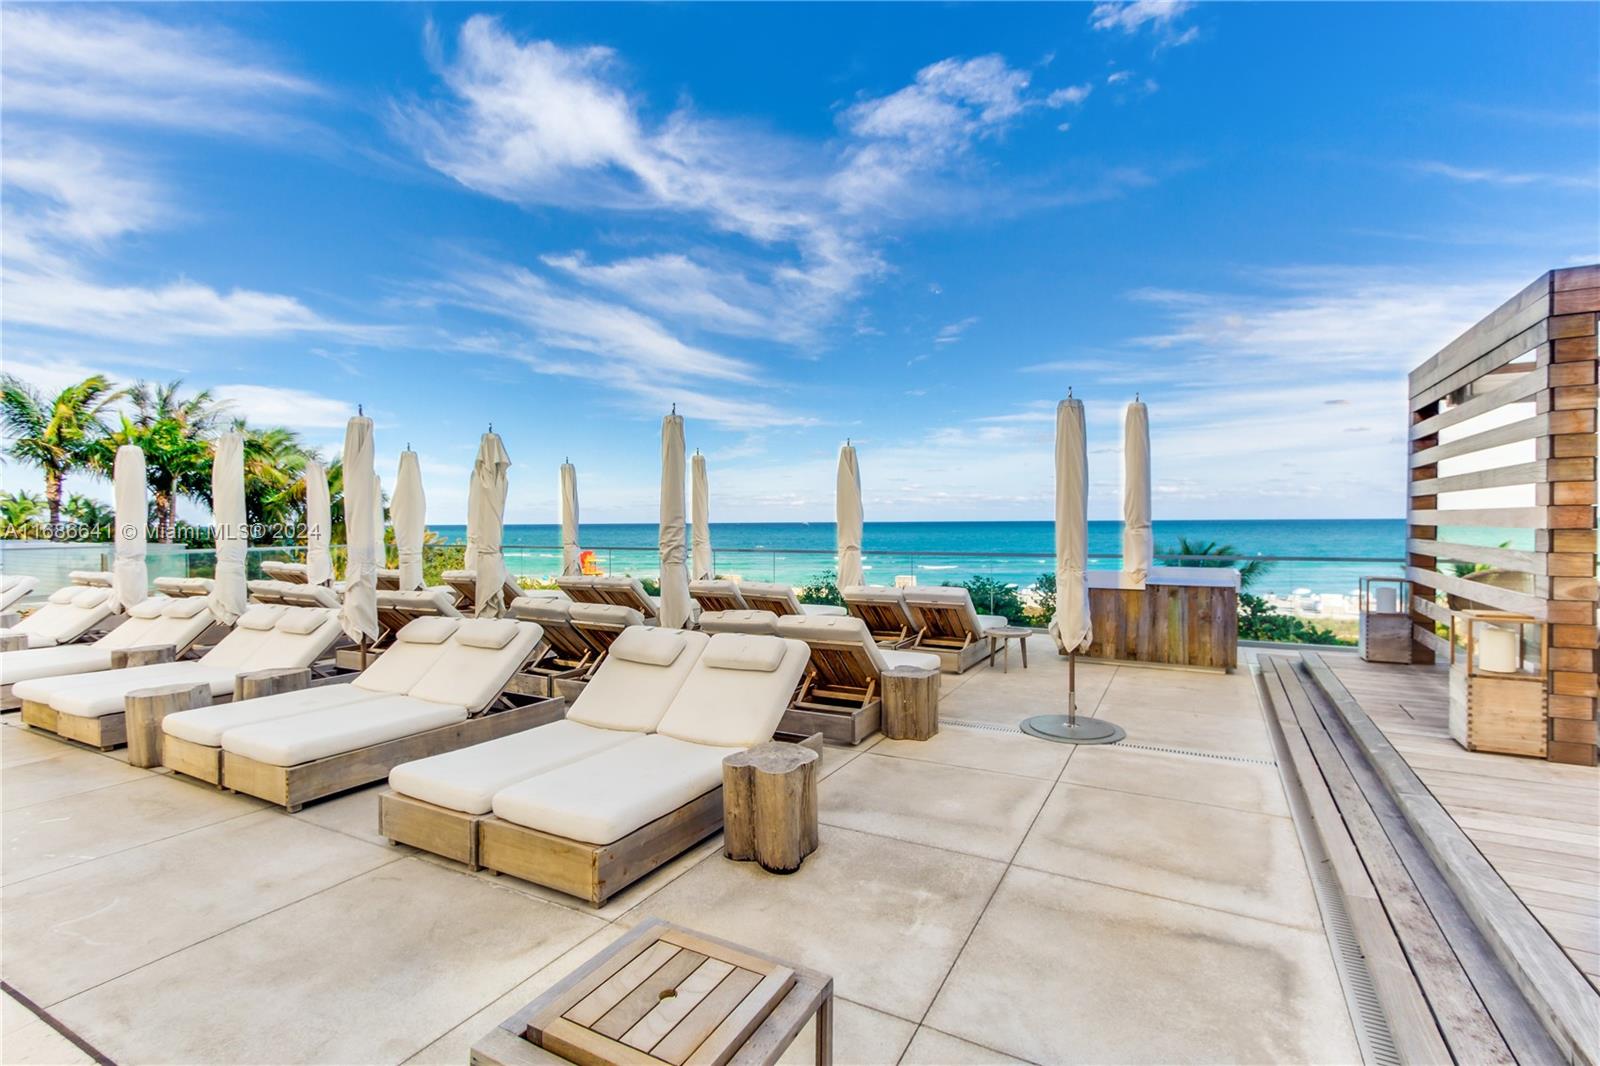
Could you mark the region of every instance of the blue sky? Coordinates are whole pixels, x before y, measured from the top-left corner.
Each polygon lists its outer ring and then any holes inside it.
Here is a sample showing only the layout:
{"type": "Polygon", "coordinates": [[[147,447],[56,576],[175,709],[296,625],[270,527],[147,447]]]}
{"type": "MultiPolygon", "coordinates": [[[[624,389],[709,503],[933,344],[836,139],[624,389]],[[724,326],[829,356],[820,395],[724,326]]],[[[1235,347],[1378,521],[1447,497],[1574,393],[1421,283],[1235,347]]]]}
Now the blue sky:
{"type": "MultiPolygon", "coordinates": [[[[1402,514],[1402,380],[1410,367],[1544,270],[1600,258],[1596,4],[1125,5],[753,6],[216,5],[3,7],[3,354],[6,368],[48,389],[93,371],[214,387],[254,421],[290,425],[331,455],[357,403],[374,417],[385,476],[407,442],[421,454],[432,522],[460,522],[476,436],[492,421],[514,459],[508,521],[553,521],[558,463],[573,459],[586,521],[650,520],[655,514],[659,417],[675,402],[710,466],[717,521],[831,519],[834,451],[846,436],[859,446],[868,519],[1048,518],[1053,405],[1070,387],[1088,403],[1093,517],[1117,516],[1121,406],[1138,391],[1151,406],[1157,517],[1378,517],[1402,514]]],[[[31,487],[32,474],[5,467],[6,487],[31,487]]]]}

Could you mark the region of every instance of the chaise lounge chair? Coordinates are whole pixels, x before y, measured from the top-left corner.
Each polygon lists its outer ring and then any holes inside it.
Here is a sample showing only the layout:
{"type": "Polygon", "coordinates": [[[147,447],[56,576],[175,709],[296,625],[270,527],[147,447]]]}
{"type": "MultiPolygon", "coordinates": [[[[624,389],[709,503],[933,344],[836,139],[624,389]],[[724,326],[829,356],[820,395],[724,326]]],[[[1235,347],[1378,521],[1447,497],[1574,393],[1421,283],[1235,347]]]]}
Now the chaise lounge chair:
{"type": "Polygon", "coordinates": [[[69,572],[69,582],[74,585],[93,588],[113,588],[113,576],[111,572],[105,571],[74,570],[69,572]]]}
{"type": "Polygon", "coordinates": [[[260,563],[261,570],[269,579],[282,582],[298,584],[306,584],[308,580],[308,564],[273,560],[267,560],[260,563]]]}
{"type": "Polygon", "coordinates": [[[568,711],[565,719],[511,736],[395,767],[389,777],[390,790],[380,796],[380,832],[394,842],[411,844],[478,868],[478,824],[490,813],[494,795],[502,789],[603,750],[637,741],[656,728],[709,640],[698,633],[635,627],[622,636],[568,711]]]}
{"type": "Polygon", "coordinates": [[[707,634],[724,633],[740,633],[760,635],[777,635],[778,616],[769,611],[744,609],[740,610],[708,610],[701,614],[698,628],[707,634]]]}
{"type": "Polygon", "coordinates": [[[739,584],[730,580],[716,579],[690,581],[689,587],[690,595],[703,611],[716,612],[749,610],[750,606],[746,601],[740,591],[739,584]]]}
{"type": "Polygon", "coordinates": [[[0,630],[0,636],[24,638],[26,648],[33,649],[49,648],[73,643],[85,639],[94,629],[103,628],[116,617],[116,602],[109,589],[68,585],[52,593],[44,604],[15,625],[0,630]]]}
{"type": "MultiPolygon", "coordinates": [[[[477,570],[455,570],[442,572],[441,578],[457,595],[457,609],[464,614],[472,614],[476,603],[477,570]]],[[[504,600],[508,606],[526,592],[508,572],[504,578],[503,591],[504,600]]]]}
{"type": "Polygon", "coordinates": [[[231,632],[198,659],[109,670],[93,674],[17,682],[12,692],[22,700],[22,719],[26,724],[106,750],[126,743],[124,711],[126,695],[143,689],[178,684],[209,685],[213,702],[231,698],[238,674],[260,670],[310,667],[328,651],[341,634],[336,612],[326,609],[257,605],[242,614],[231,632]]]}
{"type": "MultiPolygon", "coordinates": [[[[276,717],[237,725],[216,725],[226,714],[212,715],[210,721],[220,734],[222,786],[280,804],[292,812],[309,802],[383,779],[395,765],[519,732],[560,718],[565,708],[562,699],[513,697],[505,687],[543,640],[539,625],[512,620],[428,618],[408,624],[389,651],[348,686],[330,686],[317,690],[316,706],[302,714],[291,710],[306,702],[299,691],[239,703],[242,713],[261,714],[252,704],[278,703],[276,717]],[[339,688],[355,699],[343,704],[321,692],[339,688]]],[[[204,717],[203,709],[167,716],[163,730],[169,737],[182,732],[184,716],[204,717]]]]}
{"type": "Polygon", "coordinates": [[[208,597],[214,589],[214,581],[208,578],[198,577],[156,577],[153,582],[154,590],[172,597],[208,597]]]}
{"type": "Polygon", "coordinates": [[[744,582],[739,585],[739,591],[749,609],[770,611],[780,616],[801,615],[841,616],[847,613],[842,606],[800,603],[792,587],[781,583],[744,582]]]}
{"type": "Polygon", "coordinates": [[[570,607],[570,618],[573,626],[603,656],[619,636],[630,627],[648,625],[644,617],[637,609],[615,604],[575,603],[570,607]]]}
{"type": "Polygon", "coordinates": [[[546,644],[543,652],[526,667],[524,673],[542,679],[545,692],[555,695],[554,682],[558,680],[580,680],[586,678],[603,656],[604,649],[591,642],[572,622],[571,612],[577,605],[566,599],[532,599],[524,597],[512,604],[512,615],[518,619],[536,623],[542,627],[546,644]]]}
{"type": "Polygon", "coordinates": [[[615,575],[611,576],[577,576],[556,578],[557,587],[577,603],[609,604],[626,607],[639,612],[647,626],[657,624],[660,601],[647,593],[639,579],[630,576],[615,575]]]}
{"type": "Polygon", "coordinates": [[[544,885],[598,904],[714,833],[722,826],[722,762],[725,757],[772,738],[804,669],[810,651],[803,642],[763,636],[720,634],[711,637],[654,732],[503,788],[492,798],[493,817],[480,821],[478,862],[484,867],[544,885]]]}
{"type": "Polygon", "coordinates": [[[915,643],[919,630],[906,604],[905,595],[901,589],[878,586],[858,586],[840,589],[847,613],[862,620],[878,645],[887,648],[900,648],[915,643]]]}
{"type": "Polygon", "coordinates": [[[905,666],[933,670],[941,669],[940,657],[926,652],[881,649],[859,618],[790,616],[777,619],[778,636],[805,641],[810,649],[810,660],[803,685],[783,720],[784,730],[801,733],[821,732],[825,739],[843,744],[858,744],[880,729],[885,670],[905,666]]]}
{"type": "Polygon", "coordinates": [[[324,586],[276,580],[253,580],[246,583],[250,598],[258,603],[267,604],[337,608],[341,606],[341,597],[333,590],[324,586]]]}
{"type": "Polygon", "coordinates": [[[933,652],[940,657],[942,672],[960,674],[991,654],[984,631],[1010,624],[1003,616],[981,615],[977,613],[967,589],[953,586],[911,588],[904,591],[905,601],[920,632],[914,644],[916,650],[933,652]]]}
{"type": "Polygon", "coordinates": [[[18,604],[37,587],[39,581],[36,577],[24,575],[9,576],[0,577],[0,612],[7,612],[18,604]]]}
{"type": "Polygon", "coordinates": [[[13,695],[12,688],[17,683],[36,679],[71,676],[98,672],[116,668],[118,660],[134,649],[172,648],[172,658],[181,658],[214,621],[204,601],[193,599],[176,600],[163,597],[150,597],[129,608],[127,620],[96,641],[63,646],[32,648],[0,653],[0,709],[9,710],[21,706],[21,699],[13,695]]]}

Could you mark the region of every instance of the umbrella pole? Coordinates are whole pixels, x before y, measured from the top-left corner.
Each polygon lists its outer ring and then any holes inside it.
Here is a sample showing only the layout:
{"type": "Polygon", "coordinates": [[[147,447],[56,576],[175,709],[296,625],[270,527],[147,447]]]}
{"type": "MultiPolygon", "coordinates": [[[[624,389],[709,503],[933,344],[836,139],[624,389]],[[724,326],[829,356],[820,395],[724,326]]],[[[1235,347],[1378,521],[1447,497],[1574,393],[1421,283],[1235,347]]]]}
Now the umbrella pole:
{"type": "Polygon", "coordinates": [[[1074,728],[1077,724],[1076,707],[1076,684],[1075,680],[1076,650],[1069,654],[1068,679],[1068,725],[1074,728]]]}
{"type": "Polygon", "coordinates": [[[1125,738],[1125,731],[1113,723],[1097,718],[1079,719],[1076,710],[1076,649],[1067,653],[1068,671],[1067,714],[1037,715],[1023,721],[1020,726],[1022,733],[1058,743],[1087,744],[1115,743],[1125,738]]]}

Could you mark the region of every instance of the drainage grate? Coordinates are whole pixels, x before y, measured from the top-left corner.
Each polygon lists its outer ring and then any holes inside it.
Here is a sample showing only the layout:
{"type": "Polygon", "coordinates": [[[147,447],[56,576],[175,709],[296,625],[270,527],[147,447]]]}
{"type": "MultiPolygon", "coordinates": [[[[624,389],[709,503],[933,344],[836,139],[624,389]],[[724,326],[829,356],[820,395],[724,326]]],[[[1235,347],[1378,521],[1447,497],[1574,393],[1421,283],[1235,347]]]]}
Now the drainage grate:
{"type": "MultiPolygon", "coordinates": [[[[1225,754],[1130,742],[1125,740],[1104,746],[1157,752],[1225,762],[1275,767],[1278,763],[1273,759],[1225,754]]],[[[1018,726],[977,720],[950,719],[941,717],[939,723],[941,728],[948,726],[963,729],[1024,735],[1018,726]]]]}
{"type": "Polygon", "coordinates": [[[1366,1053],[1366,1061],[1375,1066],[1401,1066],[1402,1059],[1395,1046],[1383,1007],[1353,929],[1341,889],[1325,855],[1311,866],[1311,880],[1332,946],[1334,962],[1352,1009],[1353,1020],[1361,1031],[1359,1041],[1366,1053]]]}

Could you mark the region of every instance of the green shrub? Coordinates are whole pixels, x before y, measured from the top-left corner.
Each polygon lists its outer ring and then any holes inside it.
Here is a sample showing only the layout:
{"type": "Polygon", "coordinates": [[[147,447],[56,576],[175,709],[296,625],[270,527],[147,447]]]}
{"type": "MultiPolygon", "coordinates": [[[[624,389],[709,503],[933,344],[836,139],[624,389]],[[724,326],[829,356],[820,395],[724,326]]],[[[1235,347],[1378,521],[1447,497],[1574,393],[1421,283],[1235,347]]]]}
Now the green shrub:
{"type": "MultiPolygon", "coordinates": [[[[986,576],[978,575],[960,583],[959,587],[966,588],[978,613],[1004,616],[1011,624],[1026,625],[1030,623],[1016,586],[999,582],[986,576]]],[[[945,582],[947,588],[955,584],[950,582],[945,582]]]]}
{"type": "Polygon", "coordinates": [[[1239,618],[1239,639],[1327,645],[1347,645],[1354,642],[1342,639],[1330,630],[1313,625],[1296,616],[1281,614],[1261,597],[1242,593],[1240,597],[1239,618]]]}
{"type": "Polygon", "coordinates": [[[807,579],[796,595],[801,603],[843,606],[844,601],[838,587],[836,571],[831,570],[807,579]]]}
{"type": "Polygon", "coordinates": [[[1040,574],[1031,588],[1035,598],[1034,615],[1039,625],[1047,625],[1056,613],[1057,591],[1057,579],[1054,571],[1040,574]]]}

